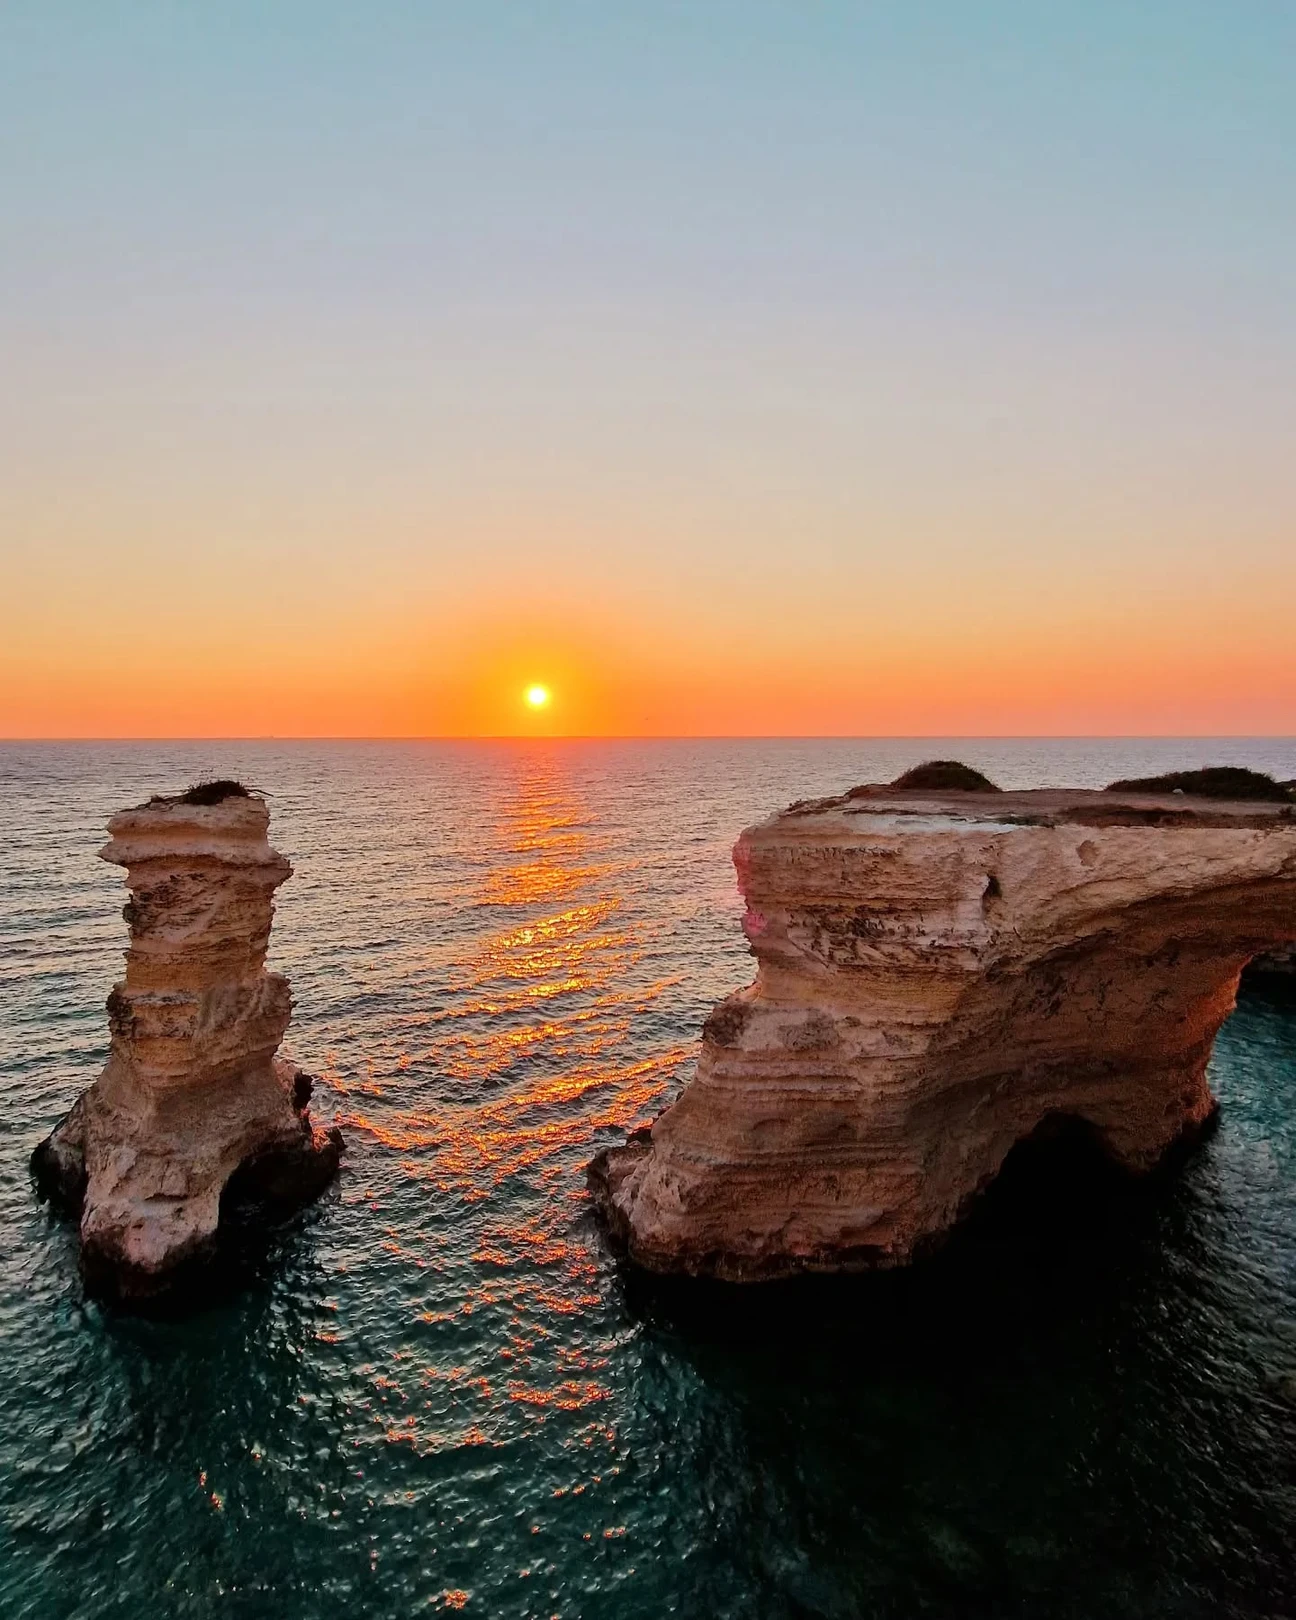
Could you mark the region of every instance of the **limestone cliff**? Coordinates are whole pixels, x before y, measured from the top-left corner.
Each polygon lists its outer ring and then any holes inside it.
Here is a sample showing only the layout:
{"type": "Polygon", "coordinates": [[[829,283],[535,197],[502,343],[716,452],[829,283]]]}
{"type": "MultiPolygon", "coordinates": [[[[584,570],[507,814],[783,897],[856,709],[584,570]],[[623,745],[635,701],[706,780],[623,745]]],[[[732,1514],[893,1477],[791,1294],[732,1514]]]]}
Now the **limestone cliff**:
{"type": "Polygon", "coordinates": [[[1205,1073],[1215,1034],[1232,1007],[1241,968],[1256,954],[1296,941],[1296,813],[1291,806],[1106,791],[939,792],[864,787],[837,799],[801,804],[741,834],[734,855],[758,977],[707,1017],[697,1077],[649,1130],[596,1158],[589,1175],[594,1200],[633,1258],[647,1268],[741,1279],[807,1270],[899,1265],[952,1226],[1016,1144],[1059,1114],[1089,1122],[1110,1155],[1133,1170],[1147,1169],[1214,1113],[1205,1073]]]}
{"type": "Polygon", "coordinates": [[[316,1130],[309,1118],[310,1078],[276,1055],[291,1015],[291,993],[284,977],[264,971],[276,889],[293,869],[269,844],[266,803],[235,784],[217,782],[113,816],[102,858],[128,869],[126,977],[107,998],[111,1050],[105,1069],[32,1158],[40,1188],[61,1204],[79,1209],[83,1265],[88,1284],[97,1291],[132,1298],[158,1292],[215,1243],[222,1196],[235,1172],[245,1193],[290,1204],[316,1196],[337,1169],[342,1146],[339,1132],[316,1130]]]}

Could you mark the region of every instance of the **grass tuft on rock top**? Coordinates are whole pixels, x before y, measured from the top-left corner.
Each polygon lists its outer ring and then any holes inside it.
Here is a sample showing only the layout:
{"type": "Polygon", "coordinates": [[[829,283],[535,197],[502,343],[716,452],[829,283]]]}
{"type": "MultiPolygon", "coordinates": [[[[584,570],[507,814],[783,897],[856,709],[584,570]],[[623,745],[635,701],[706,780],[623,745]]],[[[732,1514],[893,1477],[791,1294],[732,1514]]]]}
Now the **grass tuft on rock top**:
{"type": "Polygon", "coordinates": [[[178,803],[195,806],[213,806],[232,798],[251,798],[253,793],[246,786],[234,779],[213,779],[199,782],[177,796],[156,795],[150,800],[149,804],[178,803]]]}
{"type": "Polygon", "coordinates": [[[1269,774],[1238,766],[1213,766],[1195,770],[1174,772],[1152,777],[1117,780],[1108,785],[1106,791],[1161,793],[1181,792],[1200,797],[1230,800],[1260,800],[1274,802],[1292,802],[1293,794],[1289,785],[1279,782],[1269,774]]]}
{"type": "Polygon", "coordinates": [[[896,789],[914,789],[934,791],[1000,792],[999,787],[983,774],[962,762],[950,760],[932,760],[909,769],[889,785],[896,789]]]}

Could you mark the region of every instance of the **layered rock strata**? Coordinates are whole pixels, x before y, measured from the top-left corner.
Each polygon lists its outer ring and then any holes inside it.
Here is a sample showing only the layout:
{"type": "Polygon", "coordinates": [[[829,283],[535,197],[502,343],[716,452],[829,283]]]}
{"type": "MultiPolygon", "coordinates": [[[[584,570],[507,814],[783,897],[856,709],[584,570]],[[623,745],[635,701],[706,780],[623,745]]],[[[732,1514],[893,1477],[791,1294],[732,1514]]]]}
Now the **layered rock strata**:
{"type": "Polygon", "coordinates": [[[315,1127],[309,1117],[310,1077],[276,1054],[292,1013],[287,979],[264,970],[276,888],[292,874],[289,862],[268,844],[268,806],[235,784],[216,784],[113,816],[102,858],[126,868],[130,897],[123,911],[129,930],[125,977],[107,998],[111,1052],[103,1072],[32,1157],[39,1188],[59,1204],[79,1211],[84,1274],[93,1291],[130,1298],[157,1293],[193,1270],[189,1264],[214,1250],[223,1194],[233,1178],[241,1194],[277,1205],[298,1203],[316,1196],[339,1167],[341,1134],[315,1127]]]}
{"type": "Polygon", "coordinates": [[[1296,811],[1287,806],[1105,791],[939,792],[862,788],[836,799],[800,804],[741,834],[734,852],[748,937],[759,966],[754,984],[722,1001],[706,1019],[697,1076],[650,1128],[596,1158],[589,1171],[593,1199],[633,1259],[649,1269],[745,1278],[902,1264],[947,1231],[996,1174],[1012,1147],[1058,1116],[1086,1121],[1111,1157],[1133,1170],[1146,1171],[1214,1114],[1206,1063],[1247,961],[1296,940],[1296,811]]]}

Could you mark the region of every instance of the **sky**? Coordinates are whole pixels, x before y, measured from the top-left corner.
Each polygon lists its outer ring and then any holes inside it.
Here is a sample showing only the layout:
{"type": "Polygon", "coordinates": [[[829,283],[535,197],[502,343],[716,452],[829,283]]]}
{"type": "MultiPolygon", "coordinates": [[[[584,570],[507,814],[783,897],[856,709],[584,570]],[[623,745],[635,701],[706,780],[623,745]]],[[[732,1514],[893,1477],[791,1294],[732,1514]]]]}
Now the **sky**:
{"type": "Polygon", "coordinates": [[[0,7],[0,736],[1256,734],[1296,734],[1296,9],[1285,0],[1095,0],[1068,5],[955,0],[554,2],[240,0],[214,5],[12,0],[0,7]]]}

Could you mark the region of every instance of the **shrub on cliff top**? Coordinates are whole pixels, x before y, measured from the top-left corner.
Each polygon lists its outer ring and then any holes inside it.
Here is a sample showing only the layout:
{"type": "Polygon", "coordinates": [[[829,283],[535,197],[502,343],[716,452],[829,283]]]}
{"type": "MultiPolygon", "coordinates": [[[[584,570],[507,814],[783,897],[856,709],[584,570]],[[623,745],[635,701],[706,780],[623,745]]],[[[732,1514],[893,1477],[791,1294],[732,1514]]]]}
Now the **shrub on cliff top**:
{"type": "Polygon", "coordinates": [[[916,789],[936,791],[1000,792],[999,788],[983,774],[961,762],[950,760],[936,760],[923,763],[907,771],[889,785],[897,789],[916,789]]]}
{"type": "Polygon", "coordinates": [[[248,798],[252,796],[250,790],[235,779],[214,779],[199,782],[177,796],[154,795],[149,804],[176,803],[197,806],[212,806],[231,798],[248,798]]]}
{"type": "Polygon", "coordinates": [[[1269,774],[1235,766],[1216,766],[1196,770],[1173,772],[1153,777],[1118,780],[1108,785],[1107,791],[1170,793],[1177,791],[1201,797],[1231,800],[1256,800],[1290,802],[1293,796],[1289,787],[1277,781],[1269,774]]]}
{"type": "Polygon", "coordinates": [[[218,779],[198,782],[179,797],[182,803],[193,805],[205,806],[218,804],[227,799],[236,797],[247,798],[251,796],[250,790],[237,780],[229,779],[218,779]]]}

